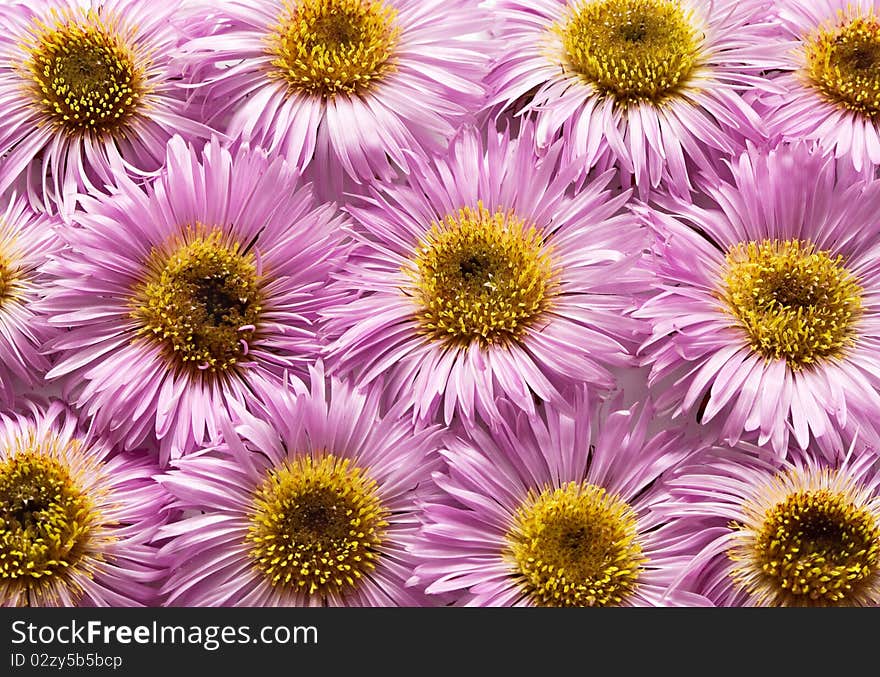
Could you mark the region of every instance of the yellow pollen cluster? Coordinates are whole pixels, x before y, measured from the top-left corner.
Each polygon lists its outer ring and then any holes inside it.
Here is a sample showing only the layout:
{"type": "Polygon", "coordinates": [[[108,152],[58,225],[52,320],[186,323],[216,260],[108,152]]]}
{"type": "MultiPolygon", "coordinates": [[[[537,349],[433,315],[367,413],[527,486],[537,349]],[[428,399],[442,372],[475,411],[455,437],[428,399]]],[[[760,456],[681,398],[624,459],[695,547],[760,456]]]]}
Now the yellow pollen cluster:
{"type": "Polygon", "coordinates": [[[640,573],[647,560],[643,555],[638,538],[637,516],[631,507],[617,496],[607,494],[605,489],[591,484],[571,482],[558,489],[547,489],[537,495],[531,492],[517,512],[513,528],[507,536],[510,554],[523,591],[539,606],[596,607],[621,606],[630,598],[637,586],[640,573]]]}
{"type": "Polygon", "coordinates": [[[830,252],[817,250],[812,243],[799,240],[773,241],[740,243],[729,250],[720,295],[732,315],[737,318],[748,335],[752,349],[770,359],[785,359],[790,368],[796,370],[816,364],[820,360],[838,357],[854,342],[855,324],[861,313],[861,289],[855,277],[845,268],[842,256],[833,256],[830,252]]]}
{"type": "Polygon", "coordinates": [[[133,116],[145,91],[144,70],[131,47],[132,37],[94,9],[82,10],[81,14],[53,12],[53,19],[47,23],[35,19],[35,36],[26,45],[29,56],[24,65],[23,75],[31,82],[34,96],[53,123],[70,132],[92,131],[102,133],[118,130],[133,116]]]}
{"type": "Polygon", "coordinates": [[[474,341],[490,344],[519,338],[548,309],[554,290],[554,272],[549,251],[540,232],[509,212],[500,209],[492,213],[479,202],[476,209],[465,207],[439,224],[433,224],[426,238],[419,246],[414,263],[415,296],[420,306],[418,317],[422,330],[436,340],[468,344],[474,341]]]}
{"type": "Polygon", "coordinates": [[[35,439],[25,441],[31,448],[22,449],[0,462],[0,583],[15,579],[22,584],[59,575],[76,565],[83,555],[96,521],[96,514],[90,500],[74,482],[64,464],[52,454],[36,448],[35,439]]]}
{"type": "MultiPolygon", "coordinates": [[[[771,606],[832,606],[870,603],[877,598],[878,570],[880,563],[880,526],[871,511],[856,504],[851,496],[827,488],[792,492],[785,499],[766,510],[758,529],[729,552],[729,556],[737,565],[733,572],[734,580],[763,604],[771,606]]],[[[734,528],[743,529],[742,525],[734,524],[734,528]]]]}
{"type": "Polygon", "coordinates": [[[263,484],[255,493],[251,523],[247,538],[254,564],[274,586],[283,586],[311,594],[335,594],[354,589],[362,578],[374,570],[380,558],[388,511],[379,500],[376,483],[362,469],[341,458],[328,454],[316,459],[309,456],[297,458],[271,471],[263,484]]]}
{"type": "Polygon", "coordinates": [[[363,93],[394,68],[392,56],[401,31],[396,24],[396,10],[377,0],[299,0],[295,2],[285,1],[285,9],[278,26],[274,27],[269,37],[269,52],[273,59],[271,76],[283,78],[292,90],[331,97],[341,93],[358,95],[363,93]]]}
{"type": "Polygon", "coordinates": [[[0,307],[7,300],[13,296],[17,277],[12,269],[10,263],[0,254],[0,307]]]}
{"type": "Polygon", "coordinates": [[[873,14],[848,20],[841,16],[837,25],[825,28],[806,38],[804,43],[806,58],[806,75],[815,88],[830,102],[869,118],[874,118],[880,114],[880,22],[873,14]]]}
{"type": "Polygon", "coordinates": [[[612,97],[621,105],[645,102],[658,104],[682,90],[699,63],[702,37],[693,24],[692,13],[683,9],[680,3],[672,0],[583,0],[570,6],[569,16],[552,29],[561,37],[565,58],[564,66],[577,74],[600,93],[612,97]]]}
{"type": "Polygon", "coordinates": [[[194,228],[188,228],[184,236],[152,252],[144,281],[134,292],[132,317],[141,325],[138,334],[158,341],[172,359],[182,365],[206,372],[217,372],[231,369],[247,355],[249,343],[253,341],[262,308],[262,291],[253,254],[243,252],[238,242],[229,242],[220,230],[210,230],[199,224],[194,228]]]}

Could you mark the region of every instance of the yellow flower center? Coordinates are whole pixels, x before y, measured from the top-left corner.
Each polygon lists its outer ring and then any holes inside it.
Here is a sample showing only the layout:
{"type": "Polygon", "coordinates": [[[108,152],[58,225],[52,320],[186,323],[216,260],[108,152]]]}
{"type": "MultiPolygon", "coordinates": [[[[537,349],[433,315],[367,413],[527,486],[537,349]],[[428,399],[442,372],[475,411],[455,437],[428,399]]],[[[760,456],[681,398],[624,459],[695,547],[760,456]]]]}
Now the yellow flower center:
{"type": "Polygon", "coordinates": [[[0,307],[13,296],[17,280],[17,276],[13,270],[9,261],[0,254],[0,307]]]}
{"type": "Polygon", "coordinates": [[[319,458],[301,457],[269,472],[268,477],[255,493],[250,527],[247,537],[253,562],[273,586],[283,586],[312,594],[326,595],[353,590],[362,578],[375,569],[380,557],[389,513],[379,498],[376,484],[363,469],[331,454],[319,458]]]}
{"type": "Polygon", "coordinates": [[[16,580],[19,585],[29,585],[59,575],[73,568],[84,555],[98,518],[91,500],[72,478],[64,462],[59,440],[38,441],[32,436],[19,440],[20,448],[0,463],[0,581],[16,580]]]}
{"type": "Polygon", "coordinates": [[[679,92],[688,82],[700,59],[701,33],[694,27],[691,13],[672,0],[582,0],[571,5],[566,18],[552,29],[561,37],[565,56],[565,65],[602,94],[612,97],[622,105],[642,102],[659,103],[679,92]]]}
{"type": "Polygon", "coordinates": [[[132,316],[141,325],[137,334],[158,341],[170,357],[182,365],[210,372],[219,372],[233,368],[248,353],[248,343],[254,339],[262,308],[263,296],[254,256],[243,251],[239,243],[230,241],[219,229],[209,230],[199,223],[195,228],[188,228],[182,236],[153,251],[147,265],[147,273],[143,282],[134,291],[132,316]]]}
{"type": "Polygon", "coordinates": [[[860,505],[849,492],[822,488],[795,490],[782,500],[767,508],[755,505],[746,508],[756,517],[754,530],[734,523],[740,539],[728,554],[735,565],[732,575],[737,584],[763,604],[773,606],[805,606],[870,605],[880,598],[878,571],[880,567],[880,526],[873,511],[860,505]]]}
{"type": "Polygon", "coordinates": [[[837,24],[824,27],[805,39],[806,65],[806,75],[815,88],[830,102],[869,118],[875,118],[880,112],[880,21],[872,14],[848,20],[841,16],[837,24]]]}
{"type": "Polygon", "coordinates": [[[331,97],[341,93],[360,95],[395,68],[392,57],[401,31],[396,24],[396,10],[378,0],[300,0],[293,2],[285,0],[285,10],[269,37],[269,52],[273,59],[271,76],[283,78],[292,90],[331,97]]]}
{"type": "Polygon", "coordinates": [[[414,295],[419,305],[418,317],[422,330],[433,339],[468,344],[474,341],[490,344],[520,338],[527,328],[534,325],[549,307],[554,290],[555,272],[551,263],[550,252],[541,233],[533,226],[528,225],[514,214],[500,209],[493,213],[479,203],[476,209],[466,207],[434,224],[416,252],[412,274],[415,285],[414,295]]]}
{"type": "Polygon", "coordinates": [[[796,370],[812,365],[822,360],[841,356],[846,348],[854,343],[855,325],[862,311],[861,297],[862,291],[855,277],[845,268],[842,256],[833,256],[830,252],[817,250],[812,243],[800,240],[768,241],[741,243],[729,249],[720,295],[730,313],[738,320],[748,335],[752,349],[770,359],[785,359],[789,367],[796,370]]]}
{"type": "Polygon", "coordinates": [[[631,507],[617,496],[607,494],[604,488],[585,483],[569,483],[558,489],[546,489],[541,494],[530,493],[516,514],[513,527],[507,536],[509,552],[523,591],[539,606],[600,607],[624,605],[637,587],[640,572],[647,560],[643,555],[637,532],[637,517],[631,507]]]}
{"type": "Polygon", "coordinates": [[[93,131],[101,133],[117,130],[133,117],[146,90],[144,70],[131,46],[131,36],[113,21],[92,8],[76,16],[72,11],[62,13],[54,12],[47,22],[35,20],[34,35],[25,45],[28,53],[23,74],[30,80],[33,96],[55,124],[71,132],[93,131]]]}

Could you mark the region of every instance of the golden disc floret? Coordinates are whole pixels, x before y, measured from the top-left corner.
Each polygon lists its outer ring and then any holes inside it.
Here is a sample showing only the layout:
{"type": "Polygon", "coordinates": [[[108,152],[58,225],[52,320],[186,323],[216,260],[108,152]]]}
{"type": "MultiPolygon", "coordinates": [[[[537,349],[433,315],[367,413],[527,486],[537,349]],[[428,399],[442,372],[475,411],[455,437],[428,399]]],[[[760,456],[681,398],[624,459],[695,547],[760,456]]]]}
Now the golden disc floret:
{"type": "Polygon", "coordinates": [[[719,294],[725,303],[727,311],[736,318],[746,333],[752,349],[770,359],[784,359],[790,368],[797,370],[814,365],[824,360],[840,357],[855,341],[857,321],[862,311],[862,291],[857,279],[847,270],[843,257],[817,248],[813,243],[801,240],[766,240],[737,244],[728,251],[719,294]]]}
{"type": "Polygon", "coordinates": [[[479,202],[476,208],[465,207],[432,226],[416,251],[412,276],[415,287],[414,296],[418,304],[418,321],[423,332],[436,340],[464,344],[475,342],[486,344],[499,343],[520,338],[529,327],[535,326],[551,305],[556,285],[556,274],[551,259],[551,252],[541,232],[509,211],[499,208],[492,212],[479,202]]]}
{"type": "Polygon", "coordinates": [[[285,0],[285,8],[278,24],[273,28],[268,41],[268,50],[272,59],[270,77],[283,79],[292,91],[331,97],[341,94],[362,95],[394,69],[394,51],[400,37],[400,28],[396,25],[396,9],[378,0],[285,0]]]}
{"type": "Polygon", "coordinates": [[[873,605],[880,597],[880,524],[875,511],[858,498],[858,492],[845,487],[834,487],[832,482],[823,482],[816,486],[804,486],[795,475],[790,473],[777,482],[777,487],[788,487],[789,491],[771,502],[753,501],[745,506],[749,524],[733,523],[737,539],[728,554],[734,565],[731,575],[738,586],[745,590],[763,606],[828,606],[873,605]]]}
{"type": "MultiPolygon", "coordinates": [[[[97,523],[97,517],[92,500],[84,493],[60,458],[37,447],[37,441],[31,436],[17,452],[0,461],[0,581],[16,581],[21,585],[28,585],[39,580],[61,575],[75,567],[85,553],[90,537],[97,523]]],[[[50,439],[42,444],[54,444],[50,439]]]]}
{"type": "Polygon", "coordinates": [[[537,606],[583,607],[590,606],[602,607],[623,605],[632,597],[647,559],[643,554],[638,533],[637,516],[631,507],[618,496],[609,494],[604,488],[587,483],[572,482],[556,489],[547,488],[539,493],[530,492],[516,513],[513,526],[507,536],[509,558],[523,592],[537,606]]]}
{"type": "Polygon", "coordinates": [[[207,372],[221,372],[232,368],[245,358],[256,335],[263,304],[261,281],[254,256],[220,230],[198,224],[183,235],[152,251],[144,278],[134,291],[132,316],[139,325],[137,335],[159,343],[168,357],[179,365],[207,372]]]}
{"type": "Polygon", "coordinates": [[[264,482],[255,492],[247,540],[250,556],[256,569],[274,586],[285,587],[313,595],[341,594],[355,589],[363,578],[375,569],[380,559],[390,513],[380,499],[376,483],[367,472],[347,459],[328,454],[315,458],[308,456],[298,457],[269,472],[264,482]]]}
{"type": "Polygon", "coordinates": [[[0,306],[13,295],[17,276],[15,274],[9,261],[0,254],[0,306]]]}
{"type": "Polygon", "coordinates": [[[806,60],[806,74],[808,81],[829,102],[873,120],[880,114],[880,20],[871,14],[850,19],[841,18],[838,22],[823,27],[804,40],[806,60]]]}
{"type": "Polygon", "coordinates": [[[644,102],[658,104],[680,92],[686,86],[700,62],[702,38],[699,30],[695,27],[692,13],[673,0],[582,0],[571,5],[567,16],[552,30],[561,37],[565,66],[602,94],[612,97],[620,104],[626,105],[644,102]]]}
{"type": "Polygon", "coordinates": [[[23,76],[30,84],[36,103],[55,125],[72,133],[90,132],[105,133],[120,130],[136,113],[147,90],[144,60],[138,58],[131,44],[131,31],[124,31],[114,20],[93,9],[79,12],[56,12],[46,21],[35,19],[34,34],[25,45],[28,55],[23,67],[23,76]]]}

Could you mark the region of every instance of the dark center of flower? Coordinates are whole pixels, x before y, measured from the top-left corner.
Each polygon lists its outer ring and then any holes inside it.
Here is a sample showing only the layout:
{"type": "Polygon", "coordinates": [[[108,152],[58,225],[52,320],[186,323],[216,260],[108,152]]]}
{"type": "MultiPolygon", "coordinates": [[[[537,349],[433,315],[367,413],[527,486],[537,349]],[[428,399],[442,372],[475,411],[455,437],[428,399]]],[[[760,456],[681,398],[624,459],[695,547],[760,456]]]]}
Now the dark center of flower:
{"type": "Polygon", "coordinates": [[[183,240],[152,252],[145,281],[135,290],[132,315],[140,324],[139,334],[156,340],[164,347],[170,358],[181,364],[205,371],[216,372],[230,369],[247,355],[249,342],[254,339],[262,308],[262,291],[253,255],[244,253],[237,242],[229,242],[222,232],[216,229],[204,235],[205,228],[189,229],[183,240]]]}
{"type": "Polygon", "coordinates": [[[805,39],[806,73],[813,86],[830,102],[869,118],[873,118],[880,114],[880,21],[872,15],[853,19],[841,25],[824,28],[805,39]]]}
{"type": "Polygon", "coordinates": [[[31,448],[12,455],[0,463],[0,581],[14,579],[36,580],[60,574],[77,563],[84,553],[95,519],[92,503],[71,478],[67,469],[59,460],[31,448]]]}
{"type": "Polygon", "coordinates": [[[850,497],[827,489],[794,492],[785,499],[767,510],[761,527],[750,549],[735,549],[730,556],[735,560],[745,560],[752,563],[748,570],[758,572],[758,578],[743,576],[743,570],[735,571],[734,577],[750,592],[760,582],[763,588],[770,591],[768,602],[773,605],[790,606],[828,606],[848,604],[862,597],[867,589],[877,584],[877,574],[880,567],[880,527],[870,511],[854,504],[850,497]]]}
{"type": "Polygon", "coordinates": [[[115,27],[105,24],[96,11],[88,11],[83,21],[56,16],[52,22],[37,24],[36,37],[33,44],[28,46],[29,56],[25,66],[33,85],[33,92],[42,107],[56,124],[71,131],[92,130],[98,132],[112,131],[119,128],[133,116],[145,91],[143,73],[131,48],[115,27]]]}
{"type": "Polygon", "coordinates": [[[412,272],[415,285],[414,295],[419,305],[418,319],[423,330],[436,340],[451,340],[465,345],[475,341],[487,344],[516,339],[543,314],[549,306],[553,291],[554,270],[542,236],[534,226],[528,226],[512,213],[499,210],[492,214],[480,203],[476,209],[465,207],[439,224],[433,224],[426,238],[419,246],[414,261],[416,270],[412,272]]]}
{"type": "Polygon", "coordinates": [[[638,538],[636,515],[630,506],[617,496],[608,495],[604,488],[584,483],[570,483],[558,489],[548,489],[537,495],[530,493],[516,514],[513,527],[507,537],[510,555],[523,590],[535,604],[542,606],[618,606],[626,603],[636,588],[641,569],[646,562],[638,538]]]}
{"type": "Polygon", "coordinates": [[[365,472],[344,459],[326,455],[320,458],[301,457],[271,471],[263,484],[255,493],[251,523],[247,538],[254,564],[274,586],[284,586],[311,594],[327,595],[354,589],[362,578],[374,570],[379,560],[389,512],[379,500],[376,483],[365,472]]]}
{"type": "Polygon", "coordinates": [[[396,25],[396,10],[377,0],[300,0],[287,5],[278,25],[274,28],[269,41],[274,70],[271,75],[285,79],[291,89],[330,97],[340,93],[362,94],[393,69],[392,56],[401,32],[396,25]]]}
{"type": "Polygon", "coordinates": [[[567,66],[600,92],[612,97],[624,105],[646,101],[656,104],[678,92],[687,82],[699,61],[701,40],[689,13],[682,8],[680,3],[669,0],[583,0],[570,6],[569,16],[553,29],[561,35],[567,66]]]}
{"type": "Polygon", "coordinates": [[[785,359],[791,369],[801,369],[824,359],[838,357],[854,340],[856,322],[862,311],[861,297],[862,291],[856,279],[844,266],[843,258],[826,251],[817,251],[813,244],[801,240],[769,241],[741,243],[731,248],[727,255],[727,266],[720,292],[729,312],[742,324],[755,351],[772,359],[785,359]]]}

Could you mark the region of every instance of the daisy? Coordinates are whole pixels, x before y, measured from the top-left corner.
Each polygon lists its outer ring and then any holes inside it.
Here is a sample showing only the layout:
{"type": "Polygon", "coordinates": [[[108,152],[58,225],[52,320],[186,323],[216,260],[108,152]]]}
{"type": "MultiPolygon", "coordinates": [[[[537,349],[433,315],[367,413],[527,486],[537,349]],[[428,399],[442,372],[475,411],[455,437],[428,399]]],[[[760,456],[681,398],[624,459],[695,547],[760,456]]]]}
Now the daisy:
{"type": "Polygon", "coordinates": [[[504,134],[490,133],[485,144],[477,131],[467,130],[457,137],[446,157],[432,161],[414,161],[407,184],[376,186],[367,200],[347,207],[360,226],[352,235],[359,242],[339,280],[342,288],[362,291],[360,297],[327,310],[329,332],[340,335],[327,349],[336,369],[355,372],[367,381],[386,375],[390,401],[406,400],[421,418],[432,417],[441,405],[447,424],[457,410],[466,417],[494,415],[497,397],[507,397],[526,410],[534,409],[534,398],[562,403],[562,390],[573,382],[588,382],[603,389],[615,385],[609,366],[629,363],[624,339],[631,338],[634,325],[622,313],[632,303],[628,295],[647,287],[635,265],[646,244],[645,233],[631,216],[621,210],[630,195],[607,191],[613,173],[602,175],[575,193],[568,192],[579,167],[556,171],[561,147],[556,144],[541,161],[535,154],[532,129],[526,125],[517,141],[504,134]]]}
{"type": "Polygon", "coordinates": [[[49,368],[49,362],[41,353],[42,344],[49,336],[48,327],[34,306],[48,283],[43,267],[50,255],[58,249],[59,242],[54,231],[54,226],[47,217],[33,214],[23,199],[12,197],[0,217],[0,407],[6,408],[12,403],[17,385],[35,385],[49,368]]]}
{"type": "Polygon", "coordinates": [[[788,0],[778,3],[779,22],[783,29],[775,43],[784,73],[773,82],[783,92],[767,95],[763,101],[771,107],[770,117],[772,130],[787,139],[815,139],[827,151],[839,157],[848,156],[856,170],[880,165],[880,14],[880,4],[871,0],[816,0],[812,2],[788,0]]]}
{"type": "Polygon", "coordinates": [[[414,430],[399,408],[381,415],[379,389],[357,390],[336,379],[327,387],[321,365],[312,372],[311,392],[297,396],[284,389],[265,399],[259,418],[243,413],[235,430],[227,427],[222,443],[178,460],[160,481],[176,498],[176,507],[197,514],[167,527],[162,536],[170,539],[161,551],[174,571],[165,588],[167,605],[193,606],[420,606],[425,599],[405,585],[414,565],[407,549],[417,528],[417,489],[429,480],[431,470],[436,467],[437,429],[414,430]]]}
{"type": "Polygon", "coordinates": [[[119,173],[143,176],[158,169],[164,159],[166,142],[175,133],[203,137],[211,131],[181,114],[185,103],[171,56],[180,38],[179,1],[148,3],[137,0],[95,0],[87,4],[67,0],[33,0],[27,4],[15,4],[0,8],[0,99],[6,113],[0,119],[0,192],[19,179],[25,179],[32,203],[50,211],[56,205],[66,217],[70,215],[76,195],[113,182],[119,173]]]}
{"type": "Polygon", "coordinates": [[[739,92],[762,82],[761,71],[772,66],[772,50],[762,42],[770,27],[762,0],[499,0],[495,9],[501,19],[494,38],[499,54],[487,81],[490,107],[510,108],[537,118],[537,143],[543,148],[561,136],[565,141],[566,161],[584,163],[587,167],[616,165],[633,177],[643,198],[663,181],[684,197],[691,186],[687,161],[706,167],[715,153],[733,151],[730,129],[755,139],[763,125],[754,111],[741,97],[739,92]]]}
{"type": "Polygon", "coordinates": [[[700,537],[705,545],[682,576],[692,581],[695,588],[719,606],[875,606],[880,605],[880,478],[875,451],[854,444],[845,458],[832,463],[809,454],[783,462],[763,456],[759,448],[714,449],[678,472],[668,485],[676,500],[667,506],[683,528],[700,537]]]}
{"type": "Polygon", "coordinates": [[[212,141],[201,154],[177,136],[169,143],[167,170],[153,183],[143,187],[122,179],[109,199],[85,198],[76,226],[66,231],[69,247],[48,266],[56,280],[42,307],[52,324],[69,329],[47,345],[58,359],[47,378],[68,377],[73,399],[100,428],[119,438],[127,449],[140,444],[151,431],[160,439],[163,460],[209,440],[234,401],[240,403],[272,386],[287,369],[302,376],[319,351],[315,313],[333,299],[325,289],[330,274],[344,256],[341,228],[344,219],[332,205],[316,206],[309,191],[281,158],[270,159],[261,151],[240,150],[234,156],[212,141]]]}
{"type": "Polygon", "coordinates": [[[475,0],[260,0],[223,3],[221,29],[210,35],[194,39],[183,47],[193,80],[207,85],[201,91],[212,124],[222,125],[230,137],[243,139],[283,155],[301,170],[312,162],[322,168],[338,167],[359,182],[376,176],[390,178],[410,165],[409,154],[413,149],[441,149],[469,113],[477,109],[483,100],[482,78],[485,60],[473,38],[484,28],[486,19],[475,0]]]}
{"type": "Polygon", "coordinates": [[[652,414],[649,406],[617,411],[611,406],[595,407],[582,388],[576,395],[573,416],[547,406],[540,417],[516,410],[491,433],[477,426],[467,426],[467,434],[452,440],[441,452],[447,463],[446,471],[433,475],[441,494],[436,501],[426,501],[422,513],[423,527],[412,553],[421,561],[410,584],[423,586],[429,594],[456,594],[460,604],[472,606],[649,606],[706,605],[705,600],[688,592],[666,590],[688,561],[688,549],[680,531],[666,526],[652,512],[666,497],[651,487],[657,479],[687,456],[687,447],[676,433],[664,432],[651,436],[647,430],[652,414]]]}
{"type": "Polygon", "coordinates": [[[104,441],[83,434],[74,415],[57,401],[45,409],[32,405],[28,414],[0,413],[0,606],[147,606],[156,601],[157,583],[164,578],[164,570],[156,565],[156,550],[150,544],[160,525],[167,521],[168,496],[152,478],[157,469],[141,455],[135,458],[117,453],[104,441]]]}
{"type": "Polygon", "coordinates": [[[757,435],[762,446],[769,441],[778,455],[787,453],[789,433],[803,449],[812,437],[835,436],[852,416],[867,421],[880,406],[880,364],[877,357],[880,346],[880,264],[880,233],[876,210],[880,207],[880,181],[863,181],[850,164],[841,166],[804,144],[770,151],[748,150],[732,164],[733,179],[706,178],[707,207],[703,208],[667,200],[667,212],[638,208],[641,217],[656,229],[656,292],[635,315],[649,323],[652,334],[641,350],[651,369],[649,380],[661,409],[718,425],[703,430],[734,444],[746,433],[757,435]]]}

